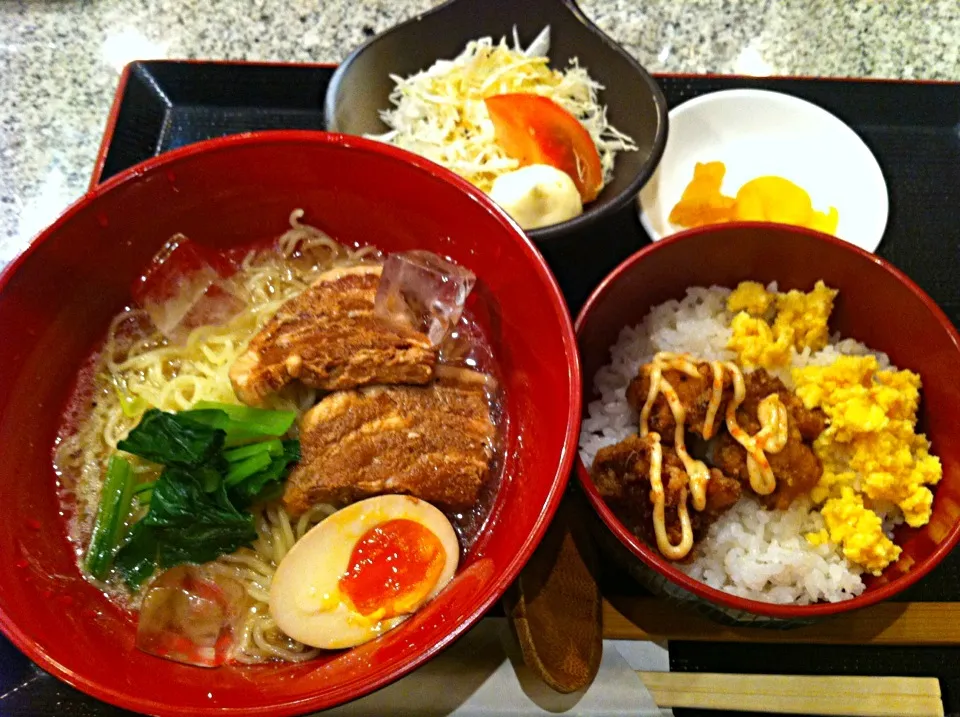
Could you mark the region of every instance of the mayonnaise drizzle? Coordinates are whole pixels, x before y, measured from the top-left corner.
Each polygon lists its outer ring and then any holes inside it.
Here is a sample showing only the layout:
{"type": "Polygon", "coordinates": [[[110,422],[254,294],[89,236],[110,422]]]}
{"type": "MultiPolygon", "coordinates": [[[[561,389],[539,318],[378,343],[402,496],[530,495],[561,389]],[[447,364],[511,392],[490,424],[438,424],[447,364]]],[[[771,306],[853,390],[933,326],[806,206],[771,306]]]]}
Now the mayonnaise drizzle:
{"type": "Polygon", "coordinates": [[[654,527],[658,548],[665,557],[672,560],[680,560],[688,555],[693,545],[693,537],[691,521],[686,506],[687,492],[685,486],[681,491],[678,513],[681,523],[681,542],[675,546],[671,543],[666,530],[665,519],[665,494],[662,482],[662,447],[659,434],[653,432],[650,436],[652,444],[650,458],[650,474],[651,498],[654,506],[653,515],[654,527]]]}
{"type": "MultiPolygon", "coordinates": [[[[671,543],[665,526],[665,493],[662,480],[662,448],[659,434],[649,432],[649,419],[654,403],[661,392],[665,397],[675,422],[674,447],[689,478],[689,492],[695,509],[702,512],[706,505],[706,490],[710,477],[709,469],[703,462],[692,458],[685,448],[686,410],[674,388],[663,376],[663,370],[672,369],[699,379],[700,375],[697,365],[688,355],[660,351],[651,362],[649,390],[640,414],[639,427],[641,437],[650,436],[652,442],[649,477],[653,510],[654,529],[659,550],[667,559],[678,560],[687,556],[693,545],[692,527],[687,505],[687,487],[683,487],[677,508],[681,529],[681,541],[676,545],[671,543]]],[[[710,363],[712,373],[711,396],[701,433],[706,440],[716,433],[716,418],[722,400],[724,369],[730,371],[735,394],[726,406],[726,426],[731,435],[747,451],[747,466],[751,488],[760,495],[767,495],[775,489],[777,482],[764,452],[777,453],[786,445],[788,421],[786,408],[775,392],[762,400],[758,406],[758,420],[762,426],[756,435],[750,436],[736,422],[736,412],[746,395],[743,373],[734,363],[714,361],[710,363]]]]}
{"type": "Polygon", "coordinates": [[[702,432],[703,438],[708,440],[714,436],[715,432],[715,419],[721,403],[723,388],[723,364],[718,361],[712,361],[711,366],[713,375],[712,392],[711,399],[705,417],[702,432]]]}
{"type": "Polygon", "coordinates": [[[783,449],[787,440],[788,426],[787,411],[778,394],[773,393],[764,398],[757,407],[758,419],[762,428],[752,437],[738,425],[736,419],[736,412],[745,397],[745,385],[743,376],[738,367],[731,363],[726,363],[726,367],[731,370],[734,387],[734,396],[727,406],[726,423],[729,433],[746,450],[748,472],[751,488],[759,495],[768,495],[776,489],[776,480],[765,452],[776,453],[783,449]]]}

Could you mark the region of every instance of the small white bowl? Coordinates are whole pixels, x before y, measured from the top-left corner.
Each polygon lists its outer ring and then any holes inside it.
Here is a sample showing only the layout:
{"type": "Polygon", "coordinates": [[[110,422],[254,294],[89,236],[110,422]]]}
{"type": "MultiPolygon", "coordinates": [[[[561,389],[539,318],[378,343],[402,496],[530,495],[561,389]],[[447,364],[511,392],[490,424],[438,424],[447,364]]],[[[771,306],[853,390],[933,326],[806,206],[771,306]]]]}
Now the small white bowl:
{"type": "Polygon", "coordinates": [[[727,166],[721,192],[732,197],[744,183],[759,176],[774,175],[786,178],[808,191],[815,209],[826,212],[831,205],[839,210],[838,237],[872,253],[879,245],[888,220],[889,204],[886,184],[878,162],[861,138],[848,126],[821,107],[789,95],[770,91],[743,89],[710,93],[684,103],[670,111],[667,146],[657,169],[638,197],[641,223],[654,241],[682,230],[668,221],[669,214],[692,178],[696,162],[721,161],[727,166]]]}

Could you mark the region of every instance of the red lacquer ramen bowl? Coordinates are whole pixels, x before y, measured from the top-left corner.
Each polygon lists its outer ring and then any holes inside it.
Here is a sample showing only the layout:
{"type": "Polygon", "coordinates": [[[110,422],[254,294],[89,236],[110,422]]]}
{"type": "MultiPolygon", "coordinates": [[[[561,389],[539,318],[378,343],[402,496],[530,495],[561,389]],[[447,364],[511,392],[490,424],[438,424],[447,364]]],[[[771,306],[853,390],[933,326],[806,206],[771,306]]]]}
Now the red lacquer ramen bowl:
{"type": "Polygon", "coordinates": [[[935,490],[933,517],[924,528],[898,530],[895,537],[904,550],[898,562],[889,566],[880,577],[866,579],[866,592],[849,601],[801,606],[772,604],[743,599],[709,587],[685,575],[660,555],[659,551],[631,533],[604,503],[581,459],[576,459],[579,481],[600,520],[596,533],[606,548],[637,579],[653,590],[688,604],[722,622],[783,627],[871,605],[899,593],[931,571],[960,540],[960,374],[960,337],[949,319],[924,292],[898,270],[878,258],[838,239],[808,230],[772,224],[733,224],[690,230],[644,248],[617,267],[592,294],[575,322],[584,378],[584,406],[596,398],[594,376],[610,359],[610,350],[623,327],[640,323],[650,308],[671,299],[682,299],[687,287],[716,285],[732,287],[742,280],[778,281],[780,290],[810,289],[819,278],[840,291],[831,319],[831,329],[887,353],[895,365],[918,372],[923,380],[920,428],[926,432],[943,464],[943,479],[935,490]]]}
{"type": "Polygon", "coordinates": [[[309,132],[279,132],[239,136],[195,145],[141,164],[93,191],[68,210],[0,278],[0,505],[4,506],[0,540],[0,628],[20,649],[53,675],[105,701],[146,713],[177,715],[291,715],[326,708],[380,688],[434,656],[477,621],[503,593],[536,546],[562,495],[573,461],[581,413],[580,374],[572,325],[561,295],[543,259],[516,225],[479,191],[438,166],[391,147],[354,137],[309,132]],[[388,252],[420,248],[447,255],[477,274],[478,282],[467,306],[489,335],[503,377],[506,424],[506,464],[503,481],[488,522],[450,586],[406,623],[376,641],[306,663],[204,670],[153,657],[134,649],[135,621],[80,578],[59,512],[50,455],[60,414],[81,361],[103,335],[111,316],[129,300],[129,287],[161,245],[177,231],[206,245],[227,248],[280,235],[293,208],[304,208],[308,220],[344,243],[373,244],[388,252]]]}

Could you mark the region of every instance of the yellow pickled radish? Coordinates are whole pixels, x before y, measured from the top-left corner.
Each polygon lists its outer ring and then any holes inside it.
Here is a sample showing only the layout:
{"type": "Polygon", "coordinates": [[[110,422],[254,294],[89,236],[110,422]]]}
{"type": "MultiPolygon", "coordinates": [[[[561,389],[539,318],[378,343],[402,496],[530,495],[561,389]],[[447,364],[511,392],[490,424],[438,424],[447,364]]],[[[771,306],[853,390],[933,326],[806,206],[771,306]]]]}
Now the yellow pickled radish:
{"type": "Polygon", "coordinates": [[[673,208],[669,218],[672,223],[686,228],[733,221],[766,221],[806,227],[834,235],[840,218],[836,207],[830,207],[827,212],[815,211],[808,193],[796,184],[782,177],[769,175],[758,177],[744,184],[739,190],[735,198],[723,195],[720,189],[726,169],[722,162],[696,163],[693,178],[685,190],[681,199],[673,208]]]}

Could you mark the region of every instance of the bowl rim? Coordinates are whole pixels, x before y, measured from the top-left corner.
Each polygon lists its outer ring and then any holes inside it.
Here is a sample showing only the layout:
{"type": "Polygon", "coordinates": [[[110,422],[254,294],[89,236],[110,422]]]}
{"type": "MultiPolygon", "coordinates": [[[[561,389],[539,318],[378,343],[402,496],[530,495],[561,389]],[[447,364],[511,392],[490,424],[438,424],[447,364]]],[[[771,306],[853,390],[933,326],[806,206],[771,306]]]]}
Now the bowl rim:
{"type": "MultiPolygon", "coordinates": [[[[241,707],[205,707],[177,708],[176,715],[295,715],[339,705],[367,695],[407,675],[446,648],[477,623],[502,596],[536,549],[564,495],[576,456],[582,409],[582,382],[580,361],[571,317],[559,286],[546,261],[529,238],[509,215],[481,191],[454,173],[417,155],[390,145],[356,136],[313,130],[269,130],[230,135],[191,144],[151,158],[129,168],[91,189],[70,205],[50,224],[33,238],[27,248],[0,272],[0,301],[6,287],[28,258],[74,217],[96,203],[97,199],[145,176],[155,175],[184,160],[203,154],[212,154],[252,145],[297,144],[316,144],[367,152],[412,165],[421,172],[451,184],[484,209],[515,235],[522,249],[540,270],[545,281],[550,301],[562,325],[562,343],[566,354],[569,410],[566,430],[555,474],[532,530],[514,552],[505,569],[491,583],[488,597],[479,602],[436,643],[408,659],[385,666],[374,677],[360,676],[347,681],[334,690],[295,699],[241,707]]],[[[105,702],[141,712],[171,714],[170,705],[142,698],[97,679],[91,679],[55,659],[19,626],[14,616],[0,607],[0,631],[30,659],[60,680],[105,702]]]]}
{"type": "MultiPolygon", "coordinates": [[[[876,604],[897,594],[914,584],[940,563],[960,541],[960,520],[956,521],[946,536],[924,560],[914,565],[910,571],[877,588],[841,602],[804,605],[784,605],[743,598],[711,587],[685,574],[659,555],[658,551],[628,530],[607,505],[597,490],[578,449],[575,464],[579,483],[603,523],[629,552],[647,566],[679,587],[710,603],[762,616],[788,620],[829,616],[876,604]]],[[[940,307],[915,283],[901,271],[885,260],[841,239],[806,228],[767,222],[736,222],[694,228],[668,236],[641,249],[623,261],[606,276],[585,302],[574,324],[578,339],[597,305],[618,281],[650,255],[669,246],[718,229],[787,231],[805,235],[855,253],[865,260],[874,263],[916,296],[941,326],[960,355],[960,334],[940,307]]],[[[592,376],[591,387],[584,386],[584,407],[592,397],[592,376]]]]}
{"type": "MultiPolygon", "coordinates": [[[[868,160],[870,172],[878,177],[882,195],[877,198],[884,214],[877,237],[871,253],[877,249],[882,242],[889,221],[890,207],[889,189],[885,175],[874,152],[856,130],[846,122],[829,110],[816,103],[786,92],[774,90],[754,88],[734,88],[709,92],[692,98],[672,108],[668,114],[671,123],[703,105],[709,105],[721,100],[761,100],[768,103],[780,103],[786,105],[793,111],[800,110],[822,116],[833,124],[841,134],[845,135],[868,160]]],[[[667,234],[658,233],[653,226],[648,212],[643,203],[641,190],[637,195],[636,200],[640,223],[653,242],[658,242],[688,230],[683,229],[667,234]]],[[[656,168],[661,169],[662,157],[656,168]]]]}
{"type": "MultiPolygon", "coordinates": [[[[600,208],[587,206],[579,216],[557,223],[524,231],[536,244],[553,242],[587,228],[595,221],[614,214],[633,201],[659,165],[666,146],[669,132],[669,113],[667,100],[655,78],[636,58],[585,15],[575,0],[561,0],[557,5],[557,12],[568,12],[611,51],[620,54],[635,72],[638,86],[647,88],[650,92],[656,109],[657,127],[648,160],[625,188],[609,199],[607,204],[600,208]]],[[[445,11],[459,0],[447,0],[438,5],[414,16],[373,36],[352,51],[339,65],[331,78],[324,96],[323,105],[324,121],[329,126],[334,123],[336,112],[336,97],[346,75],[361,54],[387,34],[399,32],[429,16],[445,11]]]]}

